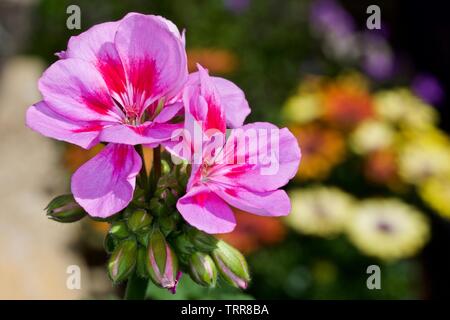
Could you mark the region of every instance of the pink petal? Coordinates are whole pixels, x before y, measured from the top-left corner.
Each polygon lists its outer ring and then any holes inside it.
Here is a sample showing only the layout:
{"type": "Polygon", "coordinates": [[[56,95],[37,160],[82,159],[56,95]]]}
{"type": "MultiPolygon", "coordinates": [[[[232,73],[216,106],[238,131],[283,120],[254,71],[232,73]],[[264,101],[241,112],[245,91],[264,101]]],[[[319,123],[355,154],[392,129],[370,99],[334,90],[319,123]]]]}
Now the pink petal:
{"type": "Polygon", "coordinates": [[[99,57],[105,49],[105,47],[110,48],[110,45],[114,45],[114,38],[120,21],[115,21],[113,22],[109,22],[98,24],[77,36],[72,36],[69,41],[65,56],[68,58],[78,58],[93,63],[97,62],[99,57]]]}
{"type": "Polygon", "coordinates": [[[108,144],[100,153],[79,168],[72,177],[71,189],[75,199],[91,216],[105,218],[117,213],[128,205],[132,199],[135,186],[136,177],[141,168],[141,158],[132,146],[116,144],[108,144]]]}
{"type": "MultiPolygon", "coordinates": [[[[229,128],[236,128],[242,126],[246,118],[250,113],[250,108],[245,96],[244,92],[237,86],[232,82],[226,79],[218,77],[210,77],[220,97],[224,110],[226,119],[226,123],[229,128]]],[[[199,81],[199,72],[189,74],[189,83],[199,81]]]]}
{"type": "Polygon", "coordinates": [[[164,123],[168,122],[174,118],[175,116],[179,115],[183,108],[183,104],[180,102],[175,102],[168,105],[165,105],[162,109],[160,113],[155,117],[154,122],[160,123],[164,123]]]}
{"type": "Polygon", "coordinates": [[[166,25],[170,32],[178,38],[185,47],[185,34],[184,29],[182,33],[181,34],[177,26],[171,21],[161,16],[154,16],[166,25]]]}
{"type": "Polygon", "coordinates": [[[176,95],[184,85],[187,78],[187,71],[186,54],[183,46],[181,42],[168,28],[166,24],[154,16],[148,16],[137,14],[132,14],[126,16],[121,22],[117,30],[115,37],[115,46],[120,57],[132,91],[134,101],[140,101],[140,104],[147,106],[163,97],[170,97],[176,95]]]}
{"type": "Polygon", "coordinates": [[[120,100],[120,95],[126,91],[126,82],[125,73],[121,61],[114,44],[114,39],[120,20],[113,22],[108,22],[96,25],[79,35],[70,38],[66,55],[67,58],[75,58],[84,60],[94,65],[101,74],[105,82],[110,90],[117,94],[117,100],[120,100]]]}
{"type": "Polygon", "coordinates": [[[188,125],[191,117],[196,121],[202,124],[203,131],[205,132],[209,130],[217,130],[224,133],[226,130],[225,114],[220,96],[212,80],[207,71],[199,65],[197,65],[198,69],[199,69],[197,78],[191,78],[189,82],[186,86],[183,95],[183,100],[186,110],[186,117],[188,125]]]}
{"type": "Polygon", "coordinates": [[[211,192],[206,188],[199,187],[191,189],[187,194],[178,200],[177,208],[186,221],[193,226],[205,232],[213,234],[231,232],[235,227],[236,223],[233,212],[227,204],[215,194],[211,192]]]}
{"type": "Polygon", "coordinates": [[[47,69],[39,81],[39,89],[43,96],[43,99],[52,110],[61,115],[70,119],[85,121],[108,121],[115,122],[120,121],[121,117],[118,113],[110,96],[109,91],[101,75],[93,65],[85,61],[77,59],[70,58],[68,59],[58,60],[47,69]]]}
{"type": "Polygon", "coordinates": [[[40,133],[44,136],[71,143],[78,145],[86,149],[88,149],[98,143],[98,135],[103,127],[102,124],[94,122],[78,122],[62,117],[50,109],[45,102],[42,101],[30,107],[29,107],[26,113],[26,123],[28,127],[35,131],[40,133]]]}
{"type": "Polygon", "coordinates": [[[287,128],[280,129],[269,123],[254,123],[246,125],[241,128],[232,130],[227,142],[225,152],[228,163],[238,163],[237,165],[228,165],[228,172],[223,173],[225,177],[231,180],[236,184],[244,187],[251,191],[263,192],[275,190],[287,184],[296,174],[300,161],[301,155],[297,140],[287,128]],[[254,138],[246,140],[249,143],[242,143],[245,136],[254,138]],[[241,141],[241,143],[236,145],[234,141],[241,141]]]}
{"type": "Polygon", "coordinates": [[[159,144],[164,141],[168,140],[172,137],[172,133],[176,130],[182,128],[183,124],[182,123],[176,124],[171,124],[151,122],[150,121],[140,125],[136,126],[121,124],[117,124],[106,127],[101,132],[99,137],[101,141],[131,145],[144,144],[159,144]]]}
{"type": "Polygon", "coordinates": [[[286,192],[282,190],[279,190],[267,192],[258,192],[250,191],[244,188],[238,187],[231,187],[227,188],[219,187],[213,187],[215,193],[221,197],[225,201],[232,206],[247,212],[263,216],[285,216],[289,214],[291,209],[290,200],[286,192]]]}

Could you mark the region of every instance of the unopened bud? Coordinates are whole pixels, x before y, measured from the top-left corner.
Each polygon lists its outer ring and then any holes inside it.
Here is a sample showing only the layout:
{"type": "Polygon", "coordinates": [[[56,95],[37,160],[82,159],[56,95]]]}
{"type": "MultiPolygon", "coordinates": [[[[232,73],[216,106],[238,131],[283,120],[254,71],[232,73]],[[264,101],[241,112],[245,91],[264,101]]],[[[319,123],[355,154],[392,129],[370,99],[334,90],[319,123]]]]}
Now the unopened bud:
{"type": "Polygon", "coordinates": [[[163,234],[159,229],[155,228],[150,235],[146,261],[147,271],[154,283],[159,286],[173,291],[177,284],[178,262],[177,257],[172,249],[167,242],[163,234]]]}
{"type": "Polygon", "coordinates": [[[193,228],[189,230],[188,234],[191,241],[196,248],[200,251],[209,253],[210,252],[215,249],[218,241],[215,237],[211,235],[194,228],[193,228]]]}
{"type": "Polygon", "coordinates": [[[138,241],[142,246],[147,247],[148,245],[149,234],[147,233],[138,233],[136,236],[136,237],[138,241]]]}
{"type": "Polygon", "coordinates": [[[218,241],[216,249],[213,250],[212,254],[214,261],[216,265],[219,270],[220,274],[225,281],[234,286],[239,288],[246,289],[250,280],[250,277],[247,263],[243,255],[236,249],[223,241],[218,241]]]}
{"type": "Polygon", "coordinates": [[[171,170],[170,166],[168,162],[166,160],[162,159],[161,162],[161,171],[162,175],[164,175],[168,174],[171,170]]]}
{"type": "Polygon", "coordinates": [[[161,216],[160,216],[158,222],[159,220],[160,229],[163,233],[166,236],[176,229],[176,225],[177,223],[174,215],[165,214],[161,216]]]}
{"type": "Polygon", "coordinates": [[[130,215],[127,220],[127,224],[130,230],[135,233],[144,232],[149,229],[150,226],[152,222],[152,216],[147,213],[144,209],[138,209],[133,212],[130,215]]]}
{"type": "Polygon", "coordinates": [[[110,254],[113,252],[117,245],[117,240],[109,233],[107,233],[104,240],[104,248],[107,253],[110,254]]]}
{"type": "Polygon", "coordinates": [[[112,223],[109,233],[114,237],[118,239],[124,239],[128,237],[129,236],[129,232],[125,222],[121,221],[116,221],[112,223]]]}
{"type": "Polygon", "coordinates": [[[177,200],[177,199],[171,189],[164,189],[160,194],[160,198],[168,207],[172,207],[176,204],[177,200]]]}
{"type": "Polygon", "coordinates": [[[162,176],[161,176],[159,180],[158,179],[157,188],[159,189],[176,188],[178,185],[178,181],[175,175],[173,174],[167,174],[162,176]]]}
{"type": "Polygon", "coordinates": [[[188,264],[190,258],[192,254],[196,252],[196,248],[195,247],[190,240],[187,234],[186,233],[182,233],[174,239],[174,243],[175,249],[176,250],[179,261],[183,264],[188,264]]]}
{"type": "Polygon", "coordinates": [[[160,216],[168,213],[168,209],[166,205],[160,202],[159,199],[155,198],[152,198],[150,201],[150,209],[153,215],[154,214],[156,216],[160,216]]]}
{"type": "Polygon", "coordinates": [[[191,257],[189,263],[189,269],[191,277],[194,281],[200,285],[210,287],[215,287],[217,279],[217,269],[212,258],[207,254],[199,252],[195,252],[191,257]]]}
{"type": "Polygon", "coordinates": [[[57,197],[50,201],[50,202],[45,209],[49,218],[58,222],[67,223],[79,221],[81,219],[86,216],[86,213],[82,207],[77,204],[72,194],[65,194],[57,197]]]}
{"type": "Polygon", "coordinates": [[[113,283],[117,283],[122,281],[126,279],[130,276],[133,271],[136,264],[137,252],[137,245],[135,241],[131,239],[127,239],[119,243],[112,254],[109,260],[108,265],[108,273],[113,283]]]}

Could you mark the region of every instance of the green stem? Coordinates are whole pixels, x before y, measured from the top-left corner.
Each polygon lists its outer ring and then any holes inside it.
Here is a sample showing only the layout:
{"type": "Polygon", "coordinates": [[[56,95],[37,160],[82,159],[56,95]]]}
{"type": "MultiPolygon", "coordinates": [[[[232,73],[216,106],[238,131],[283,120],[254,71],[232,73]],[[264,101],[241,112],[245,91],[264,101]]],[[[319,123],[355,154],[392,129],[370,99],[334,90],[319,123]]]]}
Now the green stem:
{"type": "Polygon", "coordinates": [[[161,152],[160,147],[157,147],[153,149],[153,162],[152,167],[148,181],[149,194],[153,195],[156,190],[158,181],[161,175],[161,152]]]}
{"type": "Polygon", "coordinates": [[[153,165],[155,176],[155,183],[157,183],[161,175],[161,150],[159,145],[158,147],[153,150],[153,165]]]}
{"type": "Polygon", "coordinates": [[[142,161],[142,166],[139,175],[139,184],[144,191],[144,196],[147,201],[150,197],[150,193],[147,173],[146,169],[145,162],[142,145],[136,145],[136,150],[140,156],[142,161]]]}
{"type": "Polygon", "coordinates": [[[124,298],[126,300],[144,300],[145,298],[148,282],[147,280],[140,278],[135,272],[128,280],[124,298]]]}

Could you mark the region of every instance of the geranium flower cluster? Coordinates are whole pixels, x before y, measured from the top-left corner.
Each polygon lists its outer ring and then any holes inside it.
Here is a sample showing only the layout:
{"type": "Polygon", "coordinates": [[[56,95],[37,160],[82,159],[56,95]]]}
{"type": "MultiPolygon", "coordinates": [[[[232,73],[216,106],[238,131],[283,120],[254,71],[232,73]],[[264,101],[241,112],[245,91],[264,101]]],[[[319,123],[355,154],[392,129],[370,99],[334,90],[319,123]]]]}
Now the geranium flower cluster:
{"type": "Polygon", "coordinates": [[[159,16],[130,13],[119,21],[102,23],[69,40],[67,50],[57,53],[59,59],[46,70],[38,82],[43,99],[28,109],[25,122],[32,129],[48,137],[67,142],[89,149],[101,143],[106,145],[100,153],[78,168],[71,180],[71,194],[55,198],[46,209],[50,218],[63,222],[74,222],[86,215],[112,223],[104,246],[111,255],[108,266],[109,274],[114,283],[130,278],[130,286],[139,278],[152,280],[158,285],[174,292],[182,272],[189,273],[195,282],[207,286],[215,286],[218,273],[224,281],[245,289],[250,278],[244,257],[235,249],[210,235],[232,231],[236,224],[232,208],[263,216],[284,216],[290,212],[290,202],[286,193],[279,189],[295,176],[300,162],[300,150],[294,136],[286,129],[280,129],[269,123],[243,124],[251,110],[242,90],[228,80],[212,76],[199,65],[196,73],[188,74],[184,34],[171,22],[159,16]],[[153,148],[153,164],[149,175],[143,159],[143,147],[153,148]]]}

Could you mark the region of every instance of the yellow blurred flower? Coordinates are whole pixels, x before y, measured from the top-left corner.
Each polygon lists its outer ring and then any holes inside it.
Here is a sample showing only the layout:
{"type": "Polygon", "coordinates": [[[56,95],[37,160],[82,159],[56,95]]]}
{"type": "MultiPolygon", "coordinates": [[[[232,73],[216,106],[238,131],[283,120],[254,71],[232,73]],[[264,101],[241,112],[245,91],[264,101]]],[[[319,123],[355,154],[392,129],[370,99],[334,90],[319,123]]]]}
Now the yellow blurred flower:
{"type": "Polygon", "coordinates": [[[435,129],[422,132],[413,131],[404,133],[406,142],[400,147],[398,163],[400,176],[407,182],[414,184],[419,184],[430,177],[440,175],[446,175],[450,174],[450,139],[439,130],[435,129]]]}
{"type": "Polygon", "coordinates": [[[356,247],[366,254],[372,256],[387,260],[399,259],[412,256],[418,252],[424,245],[427,241],[429,236],[429,227],[428,222],[425,217],[416,209],[396,199],[372,199],[363,201],[356,210],[354,217],[349,225],[348,232],[349,237],[356,247]]]}
{"type": "Polygon", "coordinates": [[[332,129],[326,129],[316,125],[310,125],[303,127],[290,127],[291,131],[297,139],[302,151],[302,160],[297,177],[304,180],[311,179],[318,179],[325,178],[329,173],[333,167],[342,161],[345,155],[345,143],[341,133],[332,129]]]}
{"type": "Polygon", "coordinates": [[[288,99],[283,108],[283,116],[285,120],[289,123],[301,124],[305,124],[313,121],[319,118],[322,114],[322,109],[320,105],[320,101],[318,95],[314,93],[307,93],[294,96],[288,99]]]}
{"type": "Polygon", "coordinates": [[[450,218],[450,176],[442,176],[438,177],[434,177],[429,179],[420,187],[419,191],[420,195],[425,202],[433,209],[438,213],[446,218],[450,218]]]}
{"type": "Polygon", "coordinates": [[[402,127],[421,130],[433,127],[437,122],[438,114],[434,108],[426,104],[419,98],[414,95],[409,89],[403,88],[381,91],[374,96],[376,113],[382,118],[402,127]]]}
{"type": "Polygon", "coordinates": [[[395,131],[388,123],[376,120],[366,120],[359,125],[352,133],[350,137],[350,146],[355,153],[360,154],[365,154],[390,147],[394,143],[395,137],[395,131]]]}
{"type": "Polygon", "coordinates": [[[311,235],[316,235],[326,237],[336,235],[345,229],[346,224],[352,219],[354,204],[354,199],[348,194],[337,188],[317,186],[312,188],[304,189],[297,189],[290,192],[292,207],[291,214],[285,218],[285,222],[295,230],[301,233],[311,235]]]}
{"type": "Polygon", "coordinates": [[[322,92],[322,100],[324,111],[323,118],[331,124],[343,129],[350,129],[354,127],[360,122],[374,116],[373,101],[364,79],[358,75],[348,75],[340,78],[333,82],[332,82],[325,86],[322,92]]]}

